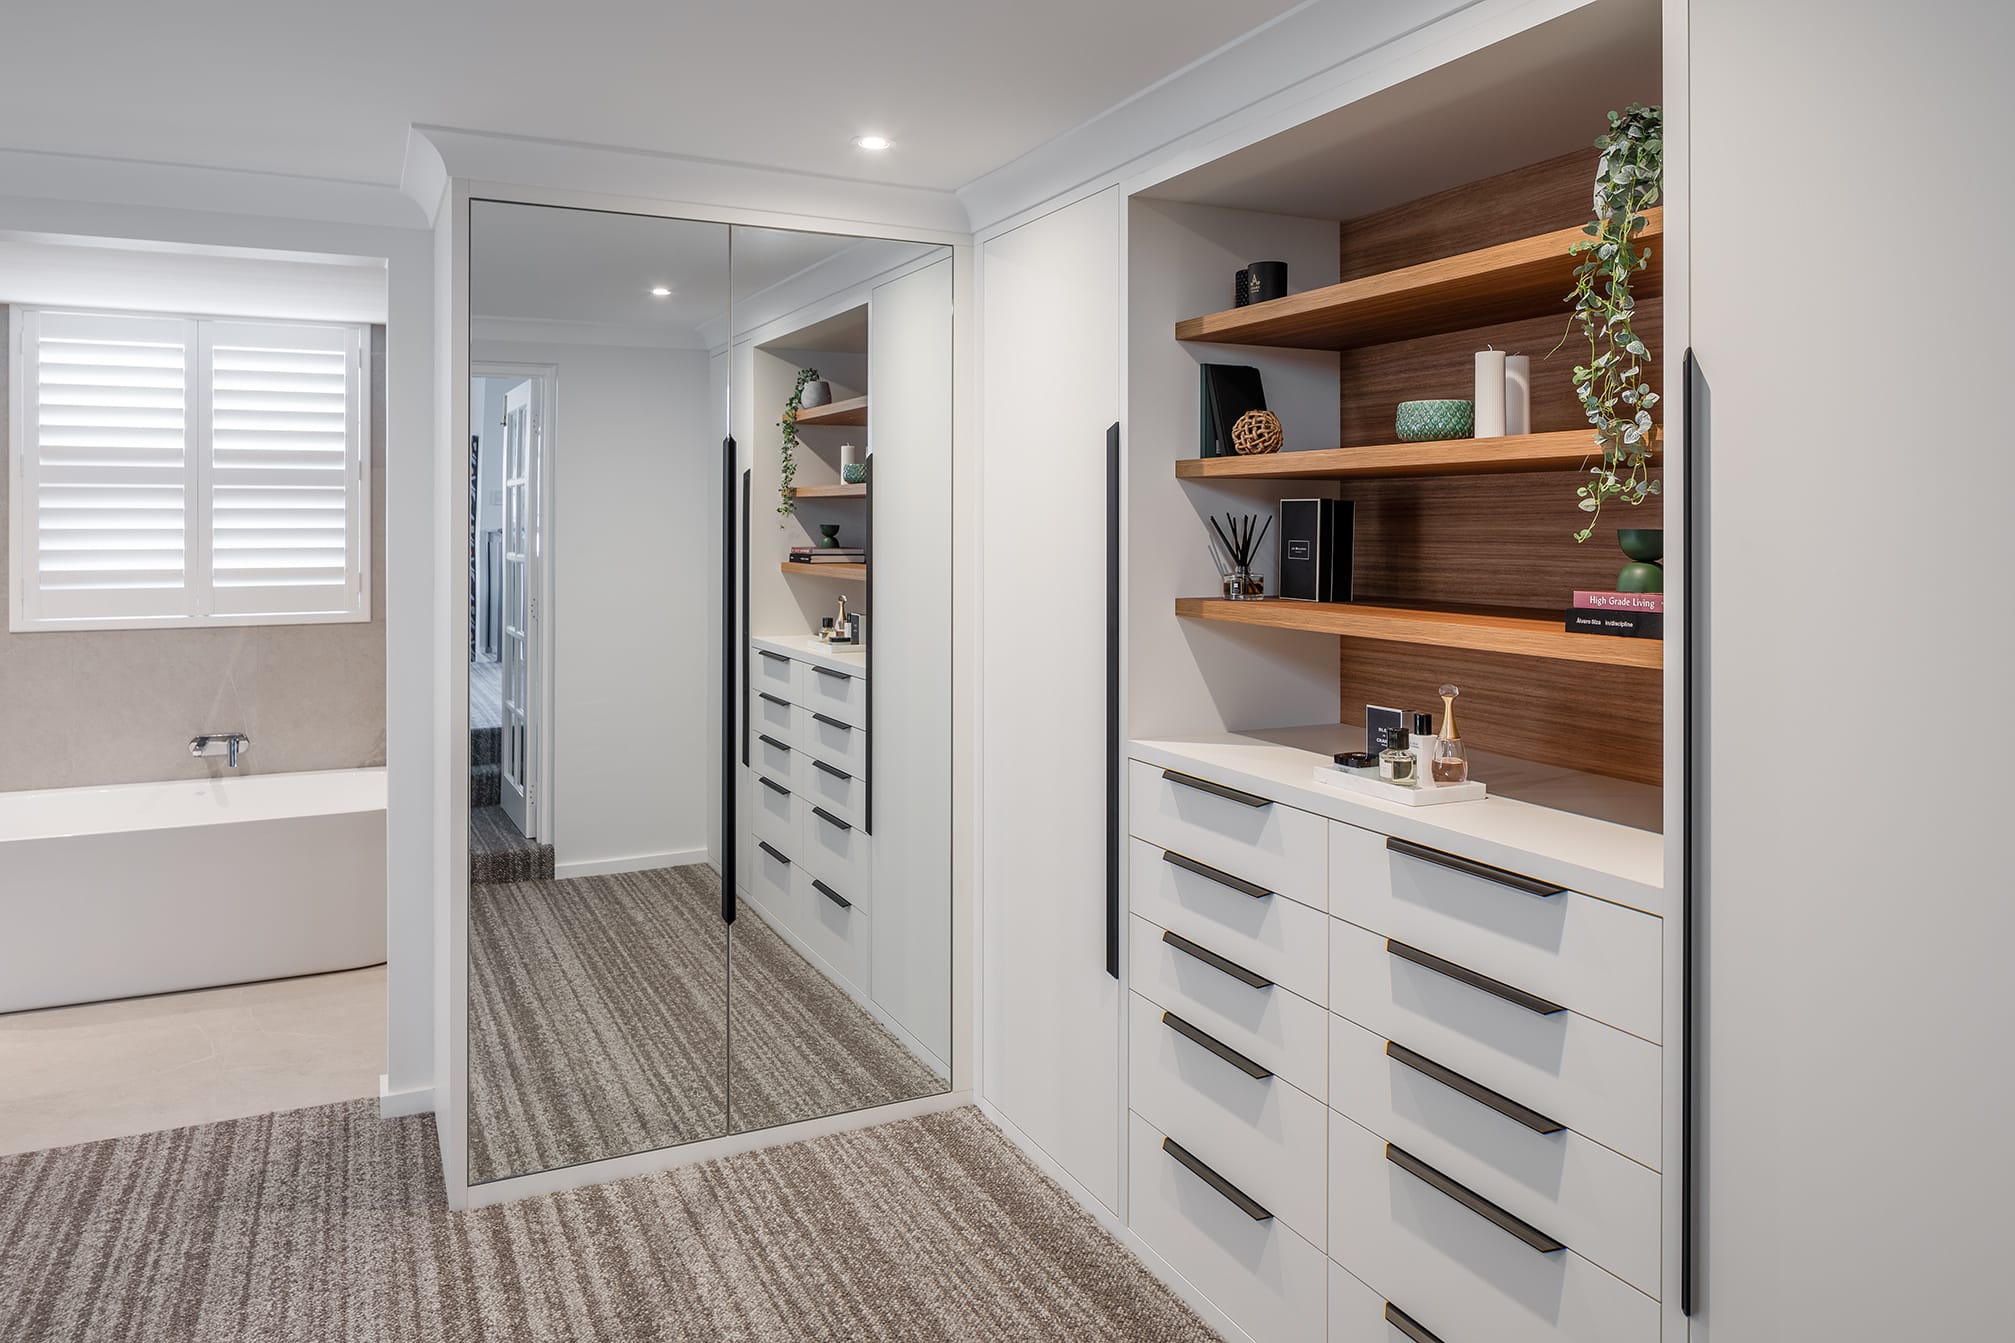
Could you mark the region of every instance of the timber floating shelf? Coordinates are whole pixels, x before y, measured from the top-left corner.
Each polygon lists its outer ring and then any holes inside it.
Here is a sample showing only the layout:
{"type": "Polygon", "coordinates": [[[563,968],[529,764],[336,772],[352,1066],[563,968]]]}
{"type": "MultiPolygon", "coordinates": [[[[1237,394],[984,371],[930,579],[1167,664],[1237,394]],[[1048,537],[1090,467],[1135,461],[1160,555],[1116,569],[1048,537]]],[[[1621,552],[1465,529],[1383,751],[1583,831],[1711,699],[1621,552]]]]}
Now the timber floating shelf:
{"type": "MultiPolygon", "coordinates": [[[[1568,254],[1570,245],[1587,237],[1577,226],[1271,300],[1180,321],[1174,331],[1178,340],[1293,348],[1341,350],[1451,332],[1530,317],[1559,314],[1566,323],[1566,299],[1580,258],[1568,254]]],[[[1660,294],[1662,209],[1653,208],[1636,240],[1654,245],[1652,265],[1633,280],[1632,293],[1640,301],[1660,294]]]]}
{"type": "Polygon", "coordinates": [[[1573,470],[1587,465],[1601,453],[1589,428],[1550,433],[1274,453],[1262,455],[1178,459],[1174,473],[1181,479],[1337,479],[1492,474],[1573,470]]]}
{"type": "Polygon", "coordinates": [[[1662,641],[1569,633],[1563,629],[1564,615],[1555,618],[1356,603],[1321,603],[1272,599],[1177,598],[1174,611],[1178,617],[1368,639],[1654,670],[1662,666],[1662,641]]]}
{"type": "Polygon", "coordinates": [[[781,563],[781,571],[787,575],[798,575],[837,579],[866,579],[867,565],[860,563],[800,563],[786,560],[781,563]]]}
{"type": "Polygon", "coordinates": [[[842,484],[799,486],[793,487],[793,497],[798,499],[866,498],[866,484],[842,484]]]}
{"type": "Polygon", "coordinates": [[[821,406],[800,408],[796,422],[799,427],[843,426],[866,426],[868,399],[864,396],[830,402],[821,406]]]}

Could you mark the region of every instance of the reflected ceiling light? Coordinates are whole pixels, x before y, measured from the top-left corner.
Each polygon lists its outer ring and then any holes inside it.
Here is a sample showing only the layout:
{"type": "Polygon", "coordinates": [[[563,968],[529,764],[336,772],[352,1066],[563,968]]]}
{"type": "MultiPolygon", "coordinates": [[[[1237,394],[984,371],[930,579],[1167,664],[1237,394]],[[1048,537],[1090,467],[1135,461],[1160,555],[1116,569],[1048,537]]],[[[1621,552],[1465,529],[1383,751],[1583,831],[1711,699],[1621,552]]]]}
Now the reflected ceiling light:
{"type": "Polygon", "coordinates": [[[891,141],[881,135],[862,135],[854,138],[852,142],[858,148],[870,151],[883,151],[891,148],[891,141]]]}
{"type": "Polygon", "coordinates": [[[668,287],[661,285],[652,287],[649,291],[650,295],[656,298],[662,298],[670,296],[673,291],[668,287]]]}

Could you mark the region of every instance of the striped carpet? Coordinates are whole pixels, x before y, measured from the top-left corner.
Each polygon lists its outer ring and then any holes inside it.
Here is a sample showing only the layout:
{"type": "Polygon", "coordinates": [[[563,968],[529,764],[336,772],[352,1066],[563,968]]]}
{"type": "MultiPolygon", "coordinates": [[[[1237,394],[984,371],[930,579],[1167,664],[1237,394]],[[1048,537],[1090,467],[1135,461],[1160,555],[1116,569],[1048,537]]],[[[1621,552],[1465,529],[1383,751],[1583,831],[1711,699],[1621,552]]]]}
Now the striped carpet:
{"type": "Polygon", "coordinates": [[[469,1177],[474,1183],[940,1093],[946,1083],[752,913],[735,922],[731,974],[728,935],[719,915],[719,877],[705,865],[471,888],[469,1177]]]}
{"type": "Polygon", "coordinates": [[[472,885],[502,882],[551,879],[555,871],[555,851],[553,845],[528,840],[500,806],[472,807],[469,813],[470,880],[472,885]]]}
{"type": "Polygon", "coordinates": [[[739,1155],[670,1172],[454,1215],[442,1205],[432,1117],[377,1121],[374,1102],[358,1101],[0,1159],[0,1337],[11,1343],[661,1343],[671,1340],[1210,1340],[1211,1332],[970,1108],[739,1155]]]}

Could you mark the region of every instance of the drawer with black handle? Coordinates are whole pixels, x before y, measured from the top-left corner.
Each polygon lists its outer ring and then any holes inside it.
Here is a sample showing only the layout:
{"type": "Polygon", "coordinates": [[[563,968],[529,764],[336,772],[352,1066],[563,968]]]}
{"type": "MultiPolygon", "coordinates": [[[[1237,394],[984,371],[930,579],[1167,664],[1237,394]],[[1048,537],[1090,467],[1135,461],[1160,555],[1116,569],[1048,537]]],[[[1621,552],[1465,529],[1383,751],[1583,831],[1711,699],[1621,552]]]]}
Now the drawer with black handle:
{"type": "Polygon", "coordinates": [[[1326,846],[1328,821],[1321,816],[1282,804],[1263,795],[1189,770],[1156,766],[1136,760],[1129,763],[1128,831],[1136,837],[1262,887],[1282,897],[1322,910],[1327,908],[1326,846]]]}
{"type": "Polygon", "coordinates": [[[1326,1056],[1327,1014],[1321,1005],[1309,1001],[1206,943],[1162,927],[1136,915],[1129,918],[1131,984],[1134,989],[1320,1101],[1326,1099],[1326,1056]]]}

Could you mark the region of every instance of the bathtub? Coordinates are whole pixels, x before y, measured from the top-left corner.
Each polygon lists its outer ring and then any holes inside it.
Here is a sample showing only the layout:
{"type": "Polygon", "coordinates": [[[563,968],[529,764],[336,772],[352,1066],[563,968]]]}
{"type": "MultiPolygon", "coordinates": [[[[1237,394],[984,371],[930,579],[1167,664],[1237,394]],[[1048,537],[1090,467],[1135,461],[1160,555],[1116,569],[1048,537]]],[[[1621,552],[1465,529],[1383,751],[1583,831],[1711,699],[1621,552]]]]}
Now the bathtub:
{"type": "Polygon", "coordinates": [[[0,794],[0,1012],[165,992],[367,966],[386,959],[385,771],[373,768],[0,794]]]}

